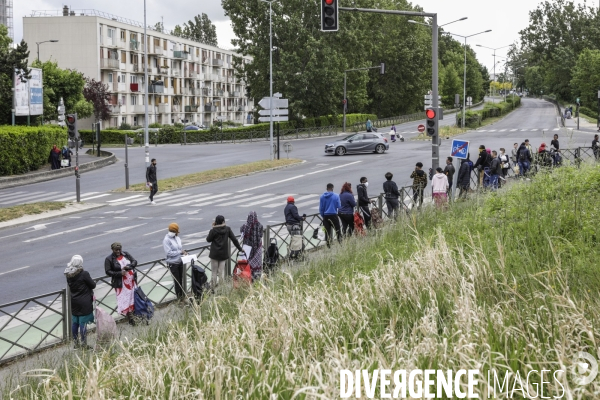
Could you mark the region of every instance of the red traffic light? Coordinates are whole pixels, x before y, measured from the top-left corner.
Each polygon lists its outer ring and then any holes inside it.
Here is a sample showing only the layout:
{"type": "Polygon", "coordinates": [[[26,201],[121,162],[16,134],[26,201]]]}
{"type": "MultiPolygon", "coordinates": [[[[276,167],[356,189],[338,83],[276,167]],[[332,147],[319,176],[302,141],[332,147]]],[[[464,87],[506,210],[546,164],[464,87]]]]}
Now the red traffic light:
{"type": "Polygon", "coordinates": [[[434,119],[436,116],[436,111],[433,109],[427,109],[426,111],[426,115],[427,119],[434,119]]]}
{"type": "Polygon", "coordinates": [[[332,5],[333,4],[335,0],[324,0],[325,4],[330,5],[332,5]]]}
{"type": "Polygon", "coordinates": [[[75,117],[71,115],[68,115],[66,118],[67,122],[70,124],[74,124],[75,122],[75,117]]]}

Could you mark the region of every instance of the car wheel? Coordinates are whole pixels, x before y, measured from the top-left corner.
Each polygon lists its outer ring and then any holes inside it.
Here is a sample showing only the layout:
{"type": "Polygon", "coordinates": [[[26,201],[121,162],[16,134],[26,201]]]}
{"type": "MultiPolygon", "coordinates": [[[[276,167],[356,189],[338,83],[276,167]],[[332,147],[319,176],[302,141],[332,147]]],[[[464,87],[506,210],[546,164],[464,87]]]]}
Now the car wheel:
{"type": "Polygon", "coordinates": [[[375,152],[378,154],[383,154],[385,152],[385,148],[384,145],[380,144],[378,144],[375,149],[375,152]]]}
{"type": "Polygon", "coordinates": [[[342,156],[346,154],[346,149],[344,147],[340,146],[341,147],[337,147],[335,151],[335,154],[339,156],[342,156]]]}

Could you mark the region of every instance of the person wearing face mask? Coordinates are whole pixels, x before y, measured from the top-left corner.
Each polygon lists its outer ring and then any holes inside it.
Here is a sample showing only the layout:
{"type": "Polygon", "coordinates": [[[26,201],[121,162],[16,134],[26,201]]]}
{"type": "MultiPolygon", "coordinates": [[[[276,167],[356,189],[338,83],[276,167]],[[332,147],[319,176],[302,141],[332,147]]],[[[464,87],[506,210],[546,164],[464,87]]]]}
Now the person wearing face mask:
{"type": "Polygon", "coordinates": [[[360,183],[357,187],[358,197],[358,205],[363,217],[366,228],[370,228],[371,222],[371,214],[369,208],[370,203],[367,190],[368,185],[368,181],[366,177],[360,177],[360,183]]]}
{"type": "Polygon", "coordinates": [[[178,235],[179,233],[179,227],[177,223],[171,223],[168,227],[168,231],[163,240],[163,248],[165,252],[165,260],[173,277],[176,295],[179,300],[183,299],[185,295],[182,285],[183,275],[183,270],[184,268],[181,256],[189,254],[182,248],[181,240],[178,235]]]}

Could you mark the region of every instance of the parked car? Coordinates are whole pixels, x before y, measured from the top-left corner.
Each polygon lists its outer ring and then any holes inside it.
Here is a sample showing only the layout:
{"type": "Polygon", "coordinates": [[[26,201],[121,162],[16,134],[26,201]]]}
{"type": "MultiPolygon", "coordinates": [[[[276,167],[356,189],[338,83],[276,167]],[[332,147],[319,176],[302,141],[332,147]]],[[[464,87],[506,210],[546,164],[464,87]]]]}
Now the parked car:
{"type": "Polygon", "coordinates": [[[386,138],[381,133],[358,133],[346,137],[335,142],[331,143],[325,145],[325,154],[333,154],[341,156],[350,153],[364,153],[373,152],[378,154],[382,154],[387,150],[389,150],[389,144],[386,138]]]}

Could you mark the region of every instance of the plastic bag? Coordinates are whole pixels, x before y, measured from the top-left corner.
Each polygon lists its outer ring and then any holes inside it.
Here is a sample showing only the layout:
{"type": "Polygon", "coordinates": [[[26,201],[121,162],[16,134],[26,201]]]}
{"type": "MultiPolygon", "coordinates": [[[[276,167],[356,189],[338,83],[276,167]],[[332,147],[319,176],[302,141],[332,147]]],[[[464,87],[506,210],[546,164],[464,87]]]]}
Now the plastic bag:
{"type": "Polygon", "coordinates": [[[110,315],[104,310],[100,306],[96,306],[95,313],[96,327],[97,339],[97,343],[108,343],[114,340],[117,336],[117,328],[116,323],[112,316],[110,315]]]}

